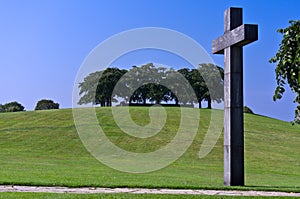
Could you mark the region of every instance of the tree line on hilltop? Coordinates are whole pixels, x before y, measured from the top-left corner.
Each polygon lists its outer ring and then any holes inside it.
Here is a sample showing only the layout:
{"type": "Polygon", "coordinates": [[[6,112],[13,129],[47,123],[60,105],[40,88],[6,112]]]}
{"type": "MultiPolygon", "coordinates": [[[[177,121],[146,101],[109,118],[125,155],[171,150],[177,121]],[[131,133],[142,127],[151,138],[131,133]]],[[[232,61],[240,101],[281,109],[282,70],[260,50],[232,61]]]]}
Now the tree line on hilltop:
{"type": "MultiPolygon", "coordinates": [[[[4,104],[5,105],[0,104],[0,113],[7,112],[16,112],[25,111],[25,107],[23,105],[16,101],[15,101],[4,104]]],[[[59,109],[59,104],[54,102],[53,100],[43,99],[38,101],[35,107],[35,110],[44,110],[55,109],[59,109]]]]}
{"type": "Polygon", "coordinates": [[[184,68],[177,70],[171,68],[161,67],[156,67],[152,62],[139,67],[135,66],[128,70],[114,67],[92,73],[85,77],[83,81],[79,83],[80,97],[78,104],[87,104],[91,103],[95,105],[106,106],[112,106],[113,102],[117,103],[118,102],[129,104],[144,105],[151,104],[172,103],[176,105],[184,105],[198,103],[200,109],[202,101],[206,101],[210,109],[213,101],[219,103],[223,101],[224,72],[221,67],[211,64],[200,64],[199,67],[194,69],[184,68]],[[188,83],[195,94],[195,99],[190,98],[190,93],[185,93],[180,91],[187,87],[188,83]],[[184,80],[179,78],[184,76],[184,80]]]}

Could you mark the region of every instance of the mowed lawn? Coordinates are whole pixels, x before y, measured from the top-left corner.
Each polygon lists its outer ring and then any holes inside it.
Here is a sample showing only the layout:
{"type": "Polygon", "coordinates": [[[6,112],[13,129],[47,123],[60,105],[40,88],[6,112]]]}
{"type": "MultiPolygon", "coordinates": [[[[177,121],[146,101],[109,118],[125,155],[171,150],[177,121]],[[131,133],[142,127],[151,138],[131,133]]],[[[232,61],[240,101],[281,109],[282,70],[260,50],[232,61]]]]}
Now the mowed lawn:
{"type": "MultiPolygon", "coordinates": [[[[206,109],[200,109],[200,127],[194,141],[184,155],[169,166],[154,172],[143,174],[134,174],[117,171],[106,166],[89,154],[79,139],[74,123],[71,109],[63,109],[59,110],[37,111],[14,113],[0,113],[0,184],[36,185],[53,186],[65,186],[78,187],[82,186],[115,187],[180,188],[198,188],[231,189],[223,186],[223,133],[212,151],[204,158],[200,159],[198,154],[210,121],[211,111],[206,109]]],[[[245,114],[245,159],[246,187],[242,188],[234,187],[238,189],[300,191],[300,126],[262,116],[245,114]]],[[[142,139],[137,139],[122,133],[113,120],[111,108],[97,108],[97,115],[101,126],[112,142],[127,150],[137,152],[145,152],[154,151],[167,144],[175,135],[179,127],[180,115],[180,109],[168,107],[167,112],[168,118],[165,126],[160,133],[150,138],[142,139]]],[[[133,119],[138,125],[145,125],[150,121],[148,107],[131,107],[130,111],[133,119]]],[[[219,118],[223,115],[223,111],[216,111],[219,118]]]]}

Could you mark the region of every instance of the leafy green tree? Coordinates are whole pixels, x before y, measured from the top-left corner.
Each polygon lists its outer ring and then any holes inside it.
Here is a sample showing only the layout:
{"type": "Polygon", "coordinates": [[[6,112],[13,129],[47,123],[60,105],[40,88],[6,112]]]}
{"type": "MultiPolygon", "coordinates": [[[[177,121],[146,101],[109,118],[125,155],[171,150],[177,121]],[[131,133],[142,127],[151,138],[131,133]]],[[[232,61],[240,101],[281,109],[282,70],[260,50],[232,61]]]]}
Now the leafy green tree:
{"type": "Polygon", "coordinates": [[[96,91],[96,95],[95,99],[96,104],[100,104],[102,106],[110,106],[113,104],[111,103],[115,101],[115,96],[112,96],[113,90],[115,86],[119,80],[127,71],[125,70],[121,70],[117,68],[106,68],[108,69],[104,70],[102,75],[98,83],[98,85],[96,91]]]}
{"type": "Polygon", "coordinates": [[[55,109],[59,109],[59,104],[54,102],[52,101],[54,100],[41,99],[43,100],[39,100],[36,105],[35,108],[35,110],[44,110],[55,109]]]}
{"type": "Polygon", "coordinates": [[[96,104],[95,100],[96,92],[98,84],[99,81],[103,72],[104,71],[98,71],[88,75],[88,76],[84,78],[83,82],[80,82],[78,87],[80,88],[79,94],[81,97],[78,103],[79,105],[91,103],[94,104],[96,104]]]}
{"type": "Polygon", "coordinates": [[[208,102],[208,107],[206,108],[211,108],[212,101],[215,101],[219,103],[223,100],[224,96],[223,95],[224,86],[223,88],[224,82],[223,84],[224,76],[224,72],[222,68],[218,66],[211,64],[206,64],[202,63],[204,64],[199,64],[199,68],[197,69],[193,69],[183,68],[178,70],[178,72],[182,74],[189,82],[193,89],[196,95],[197,99],[197,103],[199,104],[199,108],[202,108],[202,101],[205,101],[204,100],[208,102]],[[208,88],[214,88],[210,90],[208,88]]]}
{"type": "Polygon", "coordinates": [[[276,63],[276,67],[275,71],[276,75],[277,86],[274,93],[273,100],[275,101],[282,98],[282,96],[285,91],[284,85],[287,83],[291,89],[296,95],[294,103],[297,103],[297,107],[295,111],[295,122],[299,121],[300,115],[300,20],[293,20],[289,21],[290,24],[291,25],[284,29],[279,29],[276,31],[284,35],[280,45],[279,49],[275,56],[268,61],[271,63],[276,63]]]}
{"type": "Polygon", "coordinates": [[[223,68],[220,67],[210,63],[206,64],[207,63],[201,63],[203,64],[199,64],[199,68],[198,70],[202,77],[206,85],[206,88],[202,85],[205,89],[201,92],[204,92],[203,96],[205,100],[206,100],[208,104],[207,108],[211,109],[212,100],[218,103],[222,102],[224,99],[224,72],[223,68]],[[209,90],[208,88],[214,88],[209,90]]]}
{"type": "MultiPolygon", "coordinates": [[[[175,93],[171,95],[174,99],[176,104],[180,103],[185,105],[186,104],[189,102],[188,98],[189,97],[178,93],[175,93]]],[[[192,87],[193,85],[191,77],[191,70],[188,68],[183,68],[176,71],[181,74],[188,82],[192,87]]],[[[174,84],[178,84],[178,82],[174,81],[174,84]]],[[[176,85],[176,87],[177,87],[181,85],[176,85]]],[[[176,79],[176,76],[175,77],[176,79]]]]}
{"type": "Polygon", "coordinates": [[[149,84],[150,90],[149,97],[150,95],[150,100],[151,102],[155,102],[156,104],[160,104],[162,101],[167,102],[171,99],[171,96],[169,96],[169,89],[164,86],[160,84],[149,84]]]}
{"type": "Polygon", "coordinates": [[[23,106],[19,103],[15,101],[11,102],[8,103],[3,105],[3,106],[5,110],[5,112],[15,112],[24,111],[24,106],[23,106]]]}
{"type": "Polygon", "coordinates": [[[128,70],[123,70],[116,68],[108,68],[103,71],[99,71],[89,74],[86,78],[85,76],[84,81],[79,83],[79,86],[80,90],[79,95],[81,95],[81,97],[78,103],[79,104],[86,104],[90,103],[95,104],[99,104],[102,106],[111,106],[115,96],[112,96],[112,93],[115,86],[119,80],[127,71],[128,70]]]}
{"type": "Polygon", "coordinates": [[[150,94],[151,90],[150,82],[154,80],[150,78],[153,78],[155,74],[154,69],[155,71],[155,67],[152,63],[148,63],[139,67],[135,66],[134,66],[129,70],[128,74],[124,80],[124,84],[126,85],[128,90],[128,94],[132,93],[132,96],[128,96],[130,97],[130,103],[134,102],[137,103],[141,103],[145,105],[150,98],[150,94]],[[142,85],[137,88],[135,87],[138,85],[142,85]]]}
{"type": "Polygon", "coordinates": [[[154,64],[152,68],[151,69],[151,73],[147,76],[152,78],[152,83],[149,84],[150,91],[149,94],[149,100],[156,103],[156,104],[160,104],[162,101],[167,102],[172,98],[169,96],[169,92],[170,90],[162,84],[166,84],[165,80],[166,78],[166,73],[168,70],[167,68],[163,67],[155,67],[154,64]]]}
{"type": "Polygon", "coordinates": [[[199,108],[202,108],[202,101],[206,99],[209,94],[209,91],[207,85],[206,85],[204,80],[198,69],[192,69],[190,73],[191,84],[193,88],[197,98],[197,103],[199,104],[199,108]]]}
{"type": "Polygon", "coordinates": [[[202,63],[204,64],[199,64],[199,68],[197,69],[191,69],[185,68],[178,70],[189,82],[193,89],[196,95],[197,99],[197,103],[199,104],[199,108],[202,108],[201,102],[204,100],[208,102],[208,107],[206,108],[211,108],[212,101],[215,101],[219,103],[223,101],[224,85],[223,81],[224,79],[224,72],[222,68],[218,66],[211,64],[206,64],[202,63]],[[209,88],[214,88],[210,90],[209,89],[209,88]]]}
{"type": "Polygon", "coordinates": [[[137,103],[146,105],[147,101],[154,102],[159,105],[163,101],[168,101],[170,98],[168,94],[169,93],[169,89],[162,85],[166,76],[167,68],[163,67],[156,67],[153,63],[149,63],[138,67],[134,65],[122,79],[120,83],[121,85],[125,85],[123,89],[117,89],[124,92],[122,93],[118,93],[117,96],[124,98],[129,98],[129,103],[137,103]]]}

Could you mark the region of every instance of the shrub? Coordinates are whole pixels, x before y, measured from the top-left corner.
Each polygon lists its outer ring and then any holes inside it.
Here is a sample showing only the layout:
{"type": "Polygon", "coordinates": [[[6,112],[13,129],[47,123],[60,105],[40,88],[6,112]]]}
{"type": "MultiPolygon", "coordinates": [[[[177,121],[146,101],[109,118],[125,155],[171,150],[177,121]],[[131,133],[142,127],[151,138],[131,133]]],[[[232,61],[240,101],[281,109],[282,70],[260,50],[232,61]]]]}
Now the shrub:
{"type": "Polygon", "coordinates": [[[38,101],[36,105],[35,110],[44,110],[55,109],[59,109],[59,104],[57,103],[55,103],[51,100],[43,99],[39,101],[38,101]]]}
{"type": "Polygon", "coordinates": [[[14,102],[10,102],[4,105],[3,104],[4,110],[4,112],[15,112],[24,111],[24,106],[23,106],[19,103],[15,101],[14,102]]]}
{"type": "Polygon", "coordinates": [[[249,107],[245,106],[244,107],[244,113],[254,114],[254,113],[249,107]]]}

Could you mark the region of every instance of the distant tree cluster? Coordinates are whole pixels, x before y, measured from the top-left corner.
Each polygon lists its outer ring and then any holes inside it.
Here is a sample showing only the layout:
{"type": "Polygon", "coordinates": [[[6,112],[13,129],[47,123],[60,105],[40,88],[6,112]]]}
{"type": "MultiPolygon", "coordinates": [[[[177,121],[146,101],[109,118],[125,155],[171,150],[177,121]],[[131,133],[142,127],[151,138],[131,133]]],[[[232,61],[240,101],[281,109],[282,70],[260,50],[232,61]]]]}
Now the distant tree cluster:
{"type": "Polygon", "coordinates": [[[23,106],[19,103],[15,101],[12,102],[11,102],[4,104],[5,105],[0,104],[0,113],[3,112],[16,112],[23,111],[25,110],[24,106],[23,106]]]}
{"type": "Polygon", "coordinates": [[[35,108],[35,110],[44,110],[55,109],[59,109],[59,104],[54,102],[52,101],[54,100],[41,99],[43,100],[39,100],[36,105],[35,108]]]}
{"type": "Polygon", "coordinates": [[[167,103],[172,102],[177,105],[198,103],[201,109],[201,101],[207,101],[208,108],[211,108],[212,101],[219,102],[223,101],[223,85],[224,73],[223,69],[212,64],[200,64],[198,69],[183,68],[176,71],[174,69],[170,69],[163,67],[157,67],[150,63],[140,66],[141,67],[134,66],[129,70],[114,68],[108,68],[102,71],[98,71],[90,74],[84,78],[83,82],[79,83],[80,95],[81,97],[78,104],[86,104],[91,103],[95,105],[106,106],[111,106],[113,102],[118,102],[120,97],[125,103],[134,104],[145,105],[149,103],[161,104],[162,102],[167,103]],[[196,99],[192,101],[189,97],[189,93],[177,93],[177,88],[184,87],[185,82],[179,82],[178,78],[178,74],[184,77],[191,86],[196,96],[196,99]],[[207,88],[215,88],[210,90],[207,88]]]}
{"type": "MultiPolygon", "coordinates": [[[[7,112],[16,112],[25,111],[25,107],[18,102],[14,101],[4,104],[5,105],[0,104],[0,113],[7,112]]],[[[39,100],[36,105],[35,110],[44,110],[55,109],[59,109],[59,104],[52,101],[53,100],[41,99],[43,100],[39,100]]]]}

